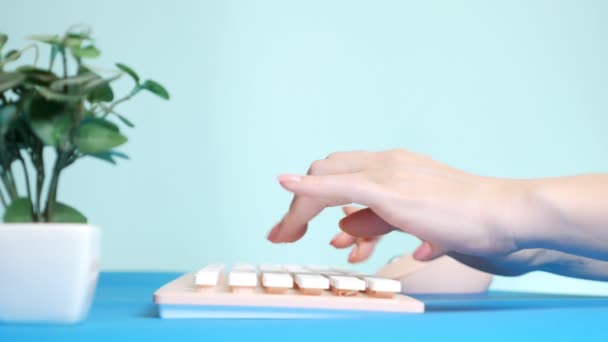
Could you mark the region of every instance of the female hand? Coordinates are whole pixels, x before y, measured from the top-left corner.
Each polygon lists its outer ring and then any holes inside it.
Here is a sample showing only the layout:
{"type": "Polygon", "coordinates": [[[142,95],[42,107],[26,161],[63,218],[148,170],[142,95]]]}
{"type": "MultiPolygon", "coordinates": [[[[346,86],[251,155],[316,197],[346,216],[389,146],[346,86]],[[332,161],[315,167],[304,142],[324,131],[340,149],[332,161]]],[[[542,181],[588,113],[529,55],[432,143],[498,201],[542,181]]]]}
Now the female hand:
{"type": "Polygon", "coordinates": [[[290,210],[272,230],[267,238],[274,243],[296,241],[305,234],[308,222],[326,207],[357,203],[368,208],[350,214],[340,221],[340,228],[349,235],[364,238],[374,238],[395,230],[399,230],[413,235],[424,241],[414,254],[418,260],[429,260],[450,252],[454,252],[472,256],[493,257],[505,256],[519,249],[517,245],[517,232],[504,222],[507,216],[512,217],[521,196],[517,182],[472,175],[437,162],[427,157],[402,150],[392,150],[384,152],[345,152],[331,154],[328,158],[314,162],[311,166],[307,176],[285,175],[278,177],[282,186],[295,194],[290,210]]]}
{"type": "Polygon", "coordinates": [[[600,174],[518,181],[472,175],[437,162],[428,157],[401,150],[383,152],[349,152],[335,153],[312,164],[307,176],[285,175],[279,177],[280,184],[295,195],[288,213],[269,233],[268,239],[275,243],[296,241],[304,235],[309,221],[327,207],[355,203],[368,207],[361,210],[345,208],[346,217],[340,221],[339,226],[344,231],[335,236],[331,244],[338,248],[355,247],[349,256],[350,262],[361,262],[370,256],[380,236],[395,230],[411,234],[424,241],[414,253],[414,257],[420,260],[428,260],[447,254],[468,265],[490,273],[506,275],[517,275],[533,270],[543,270],[554,273],[590,279],[608,280],[608,213],[608,175],[600,174]]]}

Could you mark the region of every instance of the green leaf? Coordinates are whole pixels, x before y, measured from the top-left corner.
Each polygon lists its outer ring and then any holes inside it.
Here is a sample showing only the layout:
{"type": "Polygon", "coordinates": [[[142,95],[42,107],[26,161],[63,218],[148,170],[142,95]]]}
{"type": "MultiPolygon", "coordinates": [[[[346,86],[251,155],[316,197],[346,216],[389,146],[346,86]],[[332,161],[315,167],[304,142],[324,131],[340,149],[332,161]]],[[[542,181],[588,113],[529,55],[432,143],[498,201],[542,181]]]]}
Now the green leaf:
{"type": "Polygon", "coordinates": [[[70,48],[72,52],[76,57],[83,58],[95,58],[99,57],[101,53],[96,47],[92,45],[82,47],[78,46],[71,46],[70,48]]]}
{"type": "Polygon", "coordinates": [[[51,101],[37,95],[26,104],[26,109],[31,127],[37,137],[41,139],[45,145],[57,146],[65,139],[66,139],[71,127],[71,118],[69,114],[69,108],[66,103],[51,101]]]}
{"type": "Polygon", "coordinates": [[[110,113],[118,117],[118,118],[121,122],[127,126],[132,128],[136,126],[128,119],[122,115],[112,110],[110,113]]]}
{"type": "Polygon", "coordinates": [[[8,61],[12,61],[16,60],[21,57],[21,52],[17,50],[11,50],[5,54],[5,63],[8,61]]]}
{"type": "Polygon", "coordinates": [[[126,160],[130,160],[130,157],[124,153],[117,151],[111,151],[112,155],[118,158],[124,159],[126,160]]]}
{"type": "Polygon", "coordinates": [[[84,74],[66,78],[57,80],[50,84],[50,89],[54,91],[61,91],[64,86],[68,86],[73,85],[82,86],[89,82],[94,81],[97,77],[96,75],[89,73],[84,74]]]}
{"type": "Polygon", "coordinates": [[[52,35],[54,36],[48,35],[32,35],[27,37],[28,39],[38,41],[43,43],[52,44],[63,45],[63,43],[61,37],[57,35],[52,35]]]}
{"type": "Polygon", "coordinates": [[[104,79],[98,76],[84,85],[81,91],[82,95],[89,94],[88,98],[90,102],[110,102],[114,99],[114,95],[110,83],[118,79],[121,75],[119,74],[115,76],[107,79],[104,79]]]}
{"type": "Polygon", "coordinates": [[[29,222],[33,222],[32,211],[32,206],[30,200],[26,198],[21,197],[13,200],[7,208],[4,214],[3,220],[8,223],[29,222]]]}
{"type": "Polygon", "coordinates": [[[105,80],[85,66],[80,66],[78,73],[80,75],[88,74],[92,74],[96,76],[83,90],[83,93],[88,93],[87,98],[91,103],[100,102],[111,102],[114,98],[114,94],[110,85],[110,82],[114,80],[115,78],[105,80]]]}
{"type": "Polygon", "coordinates": [[[92,120],[85,120],[80,126],[76,135],[75,141],[78,148],[81,153],[92,154],[103,152],[123,144],[127,141],[127,138],[120,133],[117,126],[106,120],[96,118],[92,120]]]}
{"type": "Polygon", "coordinates": [[[106,128],[115,132],[119,132],[119,127],[114,123],[106,119],[92,116],[90,116],[82,120],[80,124],[81,126],[90,123],[95,123],[95,124],[104,126],[106,128]]]}
{"type": "Polygon", "coordinates": [[[61,203],[56,201],[52,215],[50,218],[50,222],[67,223],[87,223],[87,219],[84,215],[74,208],[66,204],[61,203]]]}
{"type": "Polygon", "coordinates": [[[86,154],[86,155],[105,161],[115,165],[117,164],[112,155],[110,152],[100,152],[98,153],[94,153],[86,154]]]}
{"type": "Polygon", "coordinates": [[[66,36],[68,39],[71,38],[78,38],[84,40],[91,40],[90,31],[90,27],[89,29],[87,26],[86,31],[78,32],[68,32],[66,36]]]}
{"type": "Polygon", "coordinates": [[[60,49],[58,45],[54,44],[51,46],[50,59],[50,63],[51,67],[53,65],[58,53],[59,53],[60,49]]]}
{"type": "Polygon", "coordinates": [[[0,136],[4,136],[7,133],[13,122],[17,117],[17,107],[12,104],[8,105],[0,108],[0,136]]]}
{"type": "Polygon", "coordinates": [[[3,48],[8,40],[8,36],[6,34],[0,33],[0,50],[1,52],[3,48]]]}
{"type": "Polygon", "coordinates": [[[139,83],[140,79],[138,75],[133,69],[126,65],[121,63],[116,63],[116,66],[121,70],[126,73],[137,83],[139,83]]]}
{"type": "Polygon", "coordinates": [[[166,100],[167,100],[171,97],[170,96],[167,90],[160,84],[152,80],[146,80],[141,86],[142,89],[145,89],[166,100]]]}
{"type": "Polygon", "coordinates": [[[17,50],[10,50],[5,56],[3,60],[0,57],[0,67],[5,65],[11,62],[15,61],[21,57],[21,52],[17,50]]]}
{"type": "Polygon", "coordinates": [[[34,87],[40,94],[41,95],[48,100],[62,102],[76,102],[81,100],[81,97],[76,95],[70,95],[57,92],[51,90],[47,88],[40,86],[34,86],[34,87]]]}
{"type": "Polygon", "coordinates": [[[43,85],[49,85],[53,82],[59,79],[55,74],[47,70],[38,68],[31,66],[21,66],[15,70],[25,75],[28,81],[36,84],[43,85]]]}
{"type": "Polygon", "coordinates": [[[66,37],[64,41],[65,46],[69,47],[70,48],[79,48],[83,42],[86,38],[83,37],[79,35],[75,35],[71,34],[66,37]]]}
{"type": "Polygon", "coordinates": [[[115,165],[116,163],[114,157],[125,159],[130,159],[126,154],[116,151],[103,151],[105,152],[101,152],[92,154],[87,154],[87,155],[98,159],[103,160],[115,165]]]}
{"type": "Polygon", "coordinates": [[[12,72],[6,73],[0,72],[0,93],[1,93],[18,85],[24,80],[25,80],[26,76],[18,72],[12,72]]]}

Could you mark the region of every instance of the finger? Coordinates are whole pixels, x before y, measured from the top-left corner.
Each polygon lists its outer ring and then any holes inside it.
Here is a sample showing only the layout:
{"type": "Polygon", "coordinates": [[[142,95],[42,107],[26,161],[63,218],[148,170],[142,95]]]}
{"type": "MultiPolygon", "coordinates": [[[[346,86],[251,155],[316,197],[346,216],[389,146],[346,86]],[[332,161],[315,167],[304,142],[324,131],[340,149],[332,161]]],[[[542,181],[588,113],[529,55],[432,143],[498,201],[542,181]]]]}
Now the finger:
{"type": "Polygon", "coordinates": [[[344,232],[340,232],[334,236],[330,243],[333,246],[340,249],[347,248],[355,244],[357,240],[357,238],[348,234],[344,232]]]}
{"type": "MultiPolygon", "coordinates": [[[[306,175],[316,175],[331,174],[345,172],[349,172],[353,169],[353,165],[350,163],[335,159],[324,159],[313,162],[306,175]]],[[[312,217],[316,216],[323,208],[315,205],[311,200],[299,196],[295,196],[290,204],[290,211],[292,207],[300,208],[312,217]]],[[[345,248],[355,243],[355,238],[352,239],[352,243],[348,244],[349,243],[347,235],[340,237],[338,235],[332,240],[331,245],[335,239],[337,243],[336,248],[345,248]]],[[[272,228],[268,235],[268,240],[275,242],[281,242],[280,240],[281,236],[279,234],[281,223],[279,223],[272,228]]],[[[299,227],[298,231],[299,233],[289,238],[289,240],[293,239],[297,240],[303,236],[307,230],[307,226],[305,223],[303,227],[299,227]]],[[[282,221],[283,222],[287,221],[288,226],[293,218],[293,215],[287,215],[282,221]]],[[[354,207],[349,207],[349,212],[345,211],[346,214],[359,210],[354,207]]],[[[352,157],[348,159],[353,159],[352,157]]]]}
{"type": "Polygon", "coordinates": [[[413,254],[414,259],[421,261],[430,261],[444,255],[448,253],[448,251],[442,249],[436,245],[431,243],[427,241],[423,241],[423,243],[417,248],[413,254]]]}
{"type": "Polygon", "coordinates": [[[282,175],[278,177],[279,183],[287,190],[299,196],[311,197],[324,199],[331,206],[343,205],[353,203],[362,204],[368,206],[376,202],[377,192],[372,182],[368,181],[362,172],[356,172],[354,173],[349,173],[329,175],[312,175],[308,176],[288,175],[282,175]]]}
{"type": "MultiPolygon", "coordinates": [[[[370,238],[357,238],[344,232],[341,232],[336,235],[332,241],[332,245],[337,248],[345,248],[350,246],[356,244],[355,248],[351,252],[348,259],[349,262],[354,263],[362,262],[368,259],[372,254],[379,239],[378,237],[370,238]]],[[[343,206],[343,211],[347,216],[363,209],[351,206],[343,206]]]]}
{"type": "Polygon", "coordinates": [[[349,215],[357,211],[364,209],[365,208],[359,208],[352,206],[343,206],[342,209],[345,215],[349,215]]]}
{"type": "Polygon", "coordinates": [[[309,197],[295,196],[289,210],[283,218],[270,233],[268,237],[270,241],[275,243],[284,242],[293,242],[299,240],[307,231],[309,221],[320,213],[325,207],[324,202],[309,197]]]}
{"type": "Polygon", "coordinates": [[[352,173],[361,171],[367,168],[370,161],[367,159],[347,158],[349,159],[327,159],[317,160],[312,163],[307,171],[307,175],[326,175],[333,174],[352,173]]]}
{"type": "Polygon", "coordinates": [[[379,240],[378,236],[373,238],[361,238],[357,239],[356,243],[356,247],[353,249],[349,255],[348,261],[352,263],[359,263],[364,261],[368,259],[372,254],[379,240]]]}
{"type": "Polygon", "coordinates": [[[272,234],[268,239],[273,242],[292,242],[298,240],[305,234],[308,222],[322,211],[325,207],[348,204],[356,202],[366,205],[374,200],[375,193],[360,174],[347,174],[316,176],[306,176],[284,175],[279,177],[279,181],[282,186],[296,195],[288,212],[279,224],[278,232],[272,234]]]}
{"type": "Polygon", "coordinates": [[[342,230],[350,235],[361,237],[374,237],[384,235],[396,229],[395,227],[385,221],[381,218],[369,208],[359,210],[345,217],[340,221],[339,225],[342,230]]]}
{"type": "MultiPolygon", "coordinates": [[[[357,242],[357,238],[344,232],[340,232],[334,236],[334,237],[330,242],[331,245],[337,248],[346,248],[351,246],[357,242]]],[[[343,206],[342,209],[345,214],[348,215],[362,209],[363,208],[359,208],[351,206],[343,206]]]]}

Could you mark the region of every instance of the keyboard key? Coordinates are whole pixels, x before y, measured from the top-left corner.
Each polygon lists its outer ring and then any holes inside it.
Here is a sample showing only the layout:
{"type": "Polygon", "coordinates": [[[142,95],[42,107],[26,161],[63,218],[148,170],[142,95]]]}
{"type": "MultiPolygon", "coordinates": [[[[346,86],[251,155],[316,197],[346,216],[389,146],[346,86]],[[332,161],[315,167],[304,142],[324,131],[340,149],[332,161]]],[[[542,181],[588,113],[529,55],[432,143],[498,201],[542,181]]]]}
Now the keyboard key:
{"type": "Polygon", "coordinates": [[[324,276],[336,276],[345,275],[344,273],[334,268],[327,266],[323,266],[314,265],[310,266],[306,266],[306,268],[313,272],[311,273],[316,273],[320,274],[324,276]]]}
{"type": "Polygon", "coordinates": [[[293,279],[291,275],[287,273],[269,272],[263,272],[262,275],[262,283],[266,291],[266,292],[280,294],[287,293],[288,289],[293,288],[293,279]]]}
{"type": "Polygon", "coordinates": [[[384,298],[392,298],[395,293],[399,293],[401,290],[401,282],[391,279],[372,277],[364,277],[366,285],[366,293],[371,296],[375,297],[384,298]]]}
{"type": "Polygon", "coordinates": [[[310,274],[315,273],[305,267],[297,265],[287,265],[283,268],[288,272],[294,274],[310,274]]]}
{"type": "Polygon", "coordinates": [[[330,278],[330,283],[332,291],[335,295],[342,296],[356,296],[359,291],[364,291],[366,288],[366,283],[361,279],[355,277],[347,276],[336,276],[332,275],[330,278]]]}
{"type": "Polygon", "coordinates": [[[211,264],[196,272],[194,278],[194,282],[196,287],[201,290],[210,289],[214,288],[219,284],[220,276],[223,272],[224,266],[223,264],[211,264]]]}
{"type": "Polygon", "coordinates": [[[277,273],[284,272],[285,270],[283,266],[279,264],[263,264],[259,266],[260,271],[263,272],[273,272],[277,273]]]}
{"type": "Polygon", "coordinates": [[[228,276],[228,284],[231,288],[232,292],[239,293],[253,292],[258,284],[258,277],[257,272],[245,271],[231,271],[228,276]]]}
{"type": "Polygon", "coordinates": [[[251,264],[236,264],[232,267],[232,271],[245,272],[257,272],[257,268],[255,265],[251,264]]]}
{"type": "Polygon", "coordinates": [[[329,289],[330,285],[329,283],[329,279],[325,277],[318,274],[297,274],[293,277],[295,278],[295,282],[301,293],[305,294],[314,295],[318,295],[322,294],[323,290],[329,289]]]}

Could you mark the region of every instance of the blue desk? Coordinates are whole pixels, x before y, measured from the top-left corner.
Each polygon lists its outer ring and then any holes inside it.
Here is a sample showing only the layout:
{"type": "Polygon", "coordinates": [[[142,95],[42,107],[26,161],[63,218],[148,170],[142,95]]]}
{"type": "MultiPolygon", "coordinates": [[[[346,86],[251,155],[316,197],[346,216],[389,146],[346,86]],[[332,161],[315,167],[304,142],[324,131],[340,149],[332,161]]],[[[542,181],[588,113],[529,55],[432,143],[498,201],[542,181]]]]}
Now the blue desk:
{"type": "Polygon", "coordinates": [[[485,298],[477,296],[426,297],[428,312],[424,314],[370,318],[363,317],[344,319],[320,320],[162,320],[157,317],[151,294],[160,286],[178,276],[178,273],[103,273],[100,278],[99,286],[89,318],[83,323],[73,326],[0,325],[0,341],[18,341],[30,339],[34,341],[64,340],[85,341],[99,340],[108,341],[162,340],[169,341],[211,341],[220,340],[265,341],[274,340],[285,341],[304,340],[310,342],[321,340],[358,340],[375,341],[379,336],[387,340],[420,341],[437,340],[446,341],[533,340],[537,341],[578,340],[583,338],[587,340],[608,341],[608,297],[544,296],[529,294],[493,293],[485,298]]]}

